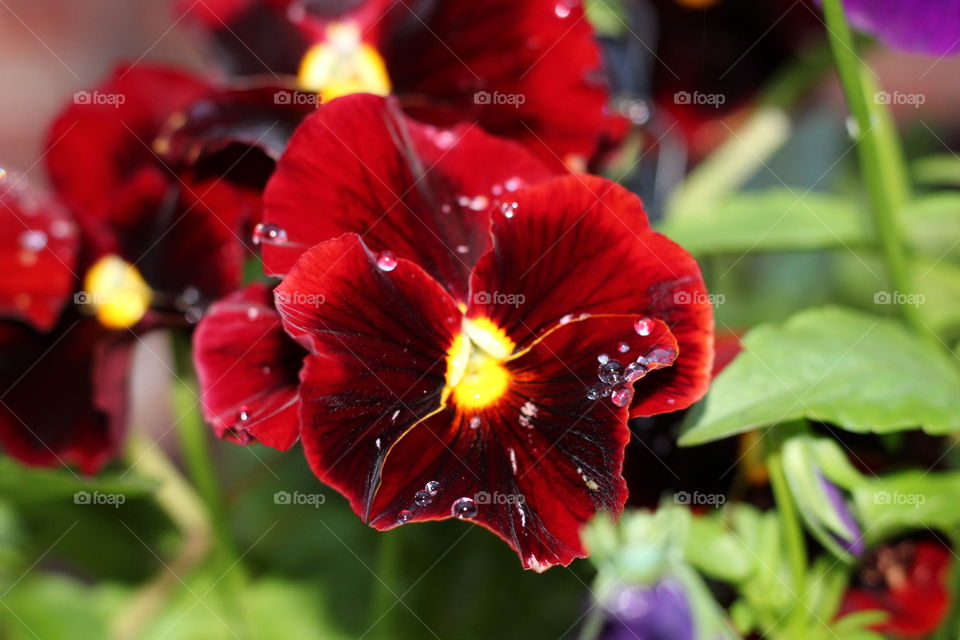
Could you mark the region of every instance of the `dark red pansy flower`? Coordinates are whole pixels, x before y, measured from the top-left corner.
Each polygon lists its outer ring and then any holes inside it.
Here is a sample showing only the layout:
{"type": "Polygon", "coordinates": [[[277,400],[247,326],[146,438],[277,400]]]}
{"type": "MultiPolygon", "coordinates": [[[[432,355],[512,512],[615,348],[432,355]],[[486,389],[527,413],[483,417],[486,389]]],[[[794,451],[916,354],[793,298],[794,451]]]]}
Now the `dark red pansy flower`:
{"type": "Polygon", "coordinates": [[[195,362],[203,397],[203,413],[218,437],[244,444],[256,442],[281,450],[289,449],[299,437],[298,374],[305,352],[285,333],[276,309],[272,289],[258,282],[234,293],[211,306],[199,324],[194,337],[195,362]]]}
{"type": "Polygon", "coordinates": [[[579,0],[491,0],[481,3],[459,0],[439,2],[419,0],[345,0],[333,3],[298,0],[224,0],[200,3],[180,2],[181,10],[195,14],[211,34],[235,72],[243,74],[299,73],[303,87],[319,91],[327,100],[351,93],[397,94],[416,117],[440,124],[455,121],[478,121],[487,131],[519,140],[548,163],[580,170],[601,149],[623,134],[625,121],[607,112],[608,95],[600,53],[579,0]]]}
{"type": "MultiPolygon", "coordinates": [[[[712,362],[712,317],[698,266],[687,253],[651,229],[637,197],[600,178],[571,176],[547,179],[545,170],[517,146],[463,126],[444,131],[402,118],[384,99],[359,94],[335,100],[307,119],[290,143],[265,194],[264,259],[269,272],[286,276],[274,294],[286,331],[310,352],[299,377],[301,440],[317,477],[342,492],[365,521],[383,530],[409,522],[460,517],[492,529],[518,551],[525,566],[539,570],[584,555],[577,529],[598,510],[620,513],[627,494],[621,471],[628,417],[683,409],[705,393],[712,362]]],[[[250,339],[251,332],[238,331],[237,340],[250,339]]]]}
{"type": "Polygon", "coordinates": [[[157,154],[156,139],[168,120],[214,90],[208,84],[181,71],[144,64],[118,68],[98,89],[76,93],[73,102],[52,124],[45,161],[57,193],[71,210],[87,235],[86,252],[89,262],[111,255],[136,268],[152,291],[151,307],[162,312],[179,312],[232,291],[240,284],[244,249],[240,234],[251,219],[259,214],[259,196],[216,177],[196,175],[189,170],[166,165],[157,154]]]}
{"type": "Polygon", "coordinates": [[[101,88],[75,94],[73,102],[54,123],[45,159],[63,206],[17,188],[3,196],[0,223],[17,247],[4,252],[4,287],[0,295],[0,310],[5,316],[32,321],[38,331],[11,320],[0,325],[0,375],[5,391],[0,408],[0,438],[8,452],[27,463],[46,465],[68,464],[93,473],[117,453],[126,420],[126,389],[130,351],[138,334],[157,326],[185,326],[197,320],[205,302],[234,290],[240,281],[244,245],[239,234],[252,217],[259,214],[259,195],[212,175],[197,175],[189,166],[172,167],[156,154],[157,135],[171,117],[213,90],[204,83],[176,71],[145,65],[118,69],[101,88]],[[50,388],[58,389],[57,402],[49,402],[50,388]]]}
{"type": "Polygon", "coordinates": [[[949,610],[950,599],[947,581],[952,556],[949,548],[935,542],[906,540],[891,544],[884,544],[869,555],[860,571],[856,584],[846,591],[838,617],[859,611],[874,610],[888,612],[887,620],[873,627],[876,631],[899,638],[909,639],[926,637],[938,628],[949,610]]]}

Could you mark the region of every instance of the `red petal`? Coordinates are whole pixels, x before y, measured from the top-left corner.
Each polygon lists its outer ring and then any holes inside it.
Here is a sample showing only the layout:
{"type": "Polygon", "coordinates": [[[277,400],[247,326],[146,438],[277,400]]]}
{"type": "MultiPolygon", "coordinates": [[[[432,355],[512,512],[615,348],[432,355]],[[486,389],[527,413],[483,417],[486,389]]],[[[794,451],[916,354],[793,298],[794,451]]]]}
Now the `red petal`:
{"type": "Polygon", "coordinates": [[[48,330],[54,325],[65,303],[69,301],[75,281],[74,271],[79,245],[78,229],[65,209],[56,201],[44,193],[32,188],[23,176],[5,173],[0,169],[0,246],[0,314],[28,321],[40,330],[48,330]]]}
{"type": "Polygon", "coordinates": [[[94,320],[68,313],[52,332],[40,335],[24,327],[10,323],[0,325],[0,385],[5,391],[0,400],[0,440],[8,453],[24,463],[43,466],[75,465],[85,473],[94,473],[117,454],[125,427],[131,343],[127,336],[108,333],[94,320]]]}
{"type": "Polygon", "coordinates": [[[630,416],[648,415],[683,409],[704,395],[709,382],[713,354],[712,313],[698,264],[685,250],[650,228],[639,198],[612,182],[591,176],[566,176],[516,193],[513,201],[493,215],[494,249],[479,261],[473,275],[469,317],[485,316],[504,329],[520,349],[561,321],[567,321],[583,314],[641,314],[665,321],[678,341],[680,354],[674,366],[651,376],[658,384],[645,385],[635,395],[630,416]]]}
{"type": "Polygon", "coordinates": [[[461,315],[452,298],[417,265],[402,258],[389,273],[377,267],[377,259],[353,233],[319,245],[307,251],[276,291],[277,306],[288,332],[312,352],[301,373],[301,435],[306,455],[317,477],[346,495],[357,514],[367,514],[379,476],[380,463],[394,441],[406,430],[439,408],[446,370],[446,354],[461,324],[461,315]]]}
{"type": "Polygon", "coordinates": [[[606,112],[608,96],[600,52],[579,0],[488,0],[484,2],[465,0],[425,3],[405,0],[393,11],[402,23],[390,30],[382,47],[396,94],[419,94],[457,106],[462,119],[477,120],[488,131],[524,142],[537,156],[560,168],[573,155],[583,164],[592,157],[602,142],[616,135],[623,125],[606,112]]]}
{"type": "Polygon", "coordinates": [[[489,245],[487,209],[495,193],[544,179],[549,172],[519,146],[488,136],[476,128],[464,126],[442,132],[399,115],[392,103],[375,96],[358,94],[334,100],[306,120],[292,139],[265,193],[264,223],[281,228],[287,242],[265,244],[263,253],[267,271],[277,276],[286,273],[305,248],[348,232],[360,233],[372,251],[390,250],[400,258],[412,259],[443,284],[458,298],[465,299],[470,268],[489,245]]]}
{"type": "Polygon", "coordinates": [[[199,378],[204,415],[219,437],[245,444],[255,441],[280,450],[288,450],[299,438],[298,374],[305,352],[284,332],[279,315],[274,307],[272,291],[266,285],[257,283],[236,292],[211,307],[194,333],[194,360],[199,378]]]}
{"type": "MultiPolygon", "coordinates": [[[[450,408],[411,429],[392,449],[383,465],[382,481],[371,512],[371,525],[385,530],[406,522],[453,518],[452,509],[463,497],[472,500],[477,513],[472,519],[498,534],[518,552],[525,567],[540,570],[584,556],[578,529],[599,510],[619,514],[626,498],[626,485],[621,476],[624,449],[628,441],[626,396],[620,408],[608,396],[590,400],[587,392],[598,383],[598,355],[604,353],[631,359],[655,349],[675,350],[676,343],[663,323],[653,323],[649,334],[641,337],[633,328],[638,316],[593,317],[561,326],[507,364],[512,378],[508,393],[498,403],[479,411],[450,408]],[[425,496],[427,482],[438,482],[437,495],[425,496]],[[512,496],[494,499],[483,505],[485,496],[512,496]],[[628,347],[626,354],[621,353],[621,343],[628,347]]],[[[641,379],[635,383],[639,389],[648,381],[641,379]]]]}
{"type": "Polygon", "coordinates": [[[92,91],[76,92],[73,102],[54,122],[49,138],[45,160],[52,181],[66,203],[83,222],[109,223],[126,217],[127,208],[117,206],[117,202],[130,201],[129,193],[144,188],[135,178],[146,166],[157,174],[156,180],[165,183],[171,178],[157,163],[150,147],[156,135],[170,116],[210,90],[206,83],[176,69],[141,63],[117,68],[104,84],[92,91]]]}

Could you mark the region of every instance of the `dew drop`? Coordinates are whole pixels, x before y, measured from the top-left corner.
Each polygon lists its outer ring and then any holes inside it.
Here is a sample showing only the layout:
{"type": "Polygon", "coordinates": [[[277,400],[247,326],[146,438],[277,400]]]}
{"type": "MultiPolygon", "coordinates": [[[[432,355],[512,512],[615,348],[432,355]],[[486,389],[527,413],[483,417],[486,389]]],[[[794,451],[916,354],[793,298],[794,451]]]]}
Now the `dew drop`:
{"type": "Polygon", "coordinates": [[[430,504],[433,500],[433,496],[429,492],[425,490],[421,490],[416,493],[414,498],[414,502],[419,506],[425,506],[430,504]]]}
{"type": "Polygon", "coordinates": [[[248,320],[252,321],[256,320],[259,316],[260,312],[258,308],[254,307],[249,307],[247,310],[247,316],[248,320]]]}
{"type": "Polygon", "coordinates": [[[517,202],[512,202],[508,203],[502,203],[500,207],[501,211],[505,217],[509,219],[514,217],[517,209],[519,205],[517,202]]]}
{"type": "Polygon", "coordinates": [[[610,385],[618,385],[624,381],[623,375],[624,371],[624,366],[618,361],[612,360],[601,365],[598,369],[598,376],[601,382],[610,385]]]}
{"type": "Polygon", "coordinates": [[[468,253],[470,249],[467,245],[461,245],[463,244],[456,246],[456,249],[457,253],[462,254],[466,254],[468,253]]]}
{"type": "Polygon", "coordinates": [[[518,177],[512,177],[505,182],[504,185],[507,190],[511,192],[516,191],[522,187],[523,181],[518,177]]]}
{"type": "Polygon", "coordinates": [[[441,209],[442,213],[447,214],[451,213],[452,209],[451,205],[447,203],[443,203],[445,204],[441,205],[441,209]]]}
{"type": "Polygon", "coordinates": [[[425,490],[432,495],[436,495],[440,487],[440,482],[432,480],[427,482],[425,486],[425,490]]]}
{"type": "Polygon", "coordinates": [[[200,308],[196,307],[190,307],[185,310],[184,316],[187,322],[191,324],[196,324],[201,320],[203,316],[203,312],[200,308]]]}
{"type": "Polygon", "coordinates": [[[285,244],[288,238],[285,230],[281,227],[275,224],[267,223],[258,223],[253,230],[253,243],[256,245],[262,244],[279,245],[285,244]]]}
{"type": "Polygon", "coordinates": [[[633,395],[633,389],[627,385],[616,389],[611,392],[611,400],[614,405],[621,408],[627,406],[631,402],[633,395]]]}
{"type": "Polygon", "coordinates": [[[478,511],[477,507],[473,499],[466,497],[462,497],[454,502],[451,509],[452,515],[460,519],[468,518],[469,519],[473,518],[477,515],[478,511]]]}
{"type": "Polygon", "coordinates": [[[20,234],[19,239],[20,246],[29,251],[38,252],[46,247],[48,240],[47,235],[44,231],[36,230],[26,230],[20,234]]]}
{"type": "Polygon", "coordinates": [[[637,334],[644,337],[648,336],[652,333],[654,326],[654,321],[648,318],[643,318],[636,321],[634,327],[637,334]]]}
{"type": "Polygon", "coordinates": [[[72,224],[65,220],[56,220],[50,224],[50,231],[53,236],[57,238],[66,238],[72,235],[74,230],[72,224]]]}
{"type": "Polygon", "coordinates": [[[471,209],[475,211],[482,211],[486,209],[489,205],[489,200],[486,196],[482,195],[478,195],[469,201],[468,206],[471,209]]]}
{"type": "Polygon", "coordinates": [[[625,342],[621,342],[618,346],[618,351],[621,353],[626,353],[630,351],[630,346],[629,344],[625,342]]]}
{"type": "Polygon", "coordinates": [[[638,362],[632,362],[627,365],[624,371],[624,382],[631,383],[643,377],[647,372],[647,368],[645,365],[638,362]]]}
{"type": "Polygon", "coordinates": [[[602,391],[602,387],[598,386],[594,386],[588,390],[587,395],[588,400],[597,400],[601,397],[602,391]]]}
{"type": "Polygon", "coordinates": [[[494,195],[501,195],[503,192],[503,186],[499,184],[494,184],[491,188],[491,193],[494,195]]]}
{"type": "Polygon", "coordinates": [[[569,17],[572,11],[571,7],[568,0],[562,0],[555,5],[554,10],[556,16],[562,19],[569,17]]]}
{"type": "Polygon", "coordinates": [[[470,419],[469,423],[469,427],[472,429],[478,429],[481,423],[481,420],[479,416],[474,416],[470,419]]]}
{"type": "Polygon", "coordinates": [[[574,320],[574,315],[572,314],[567,314],[560,318],[559,323],[559,324],[564,325],[568,324],[569,323],[574,320]]]}
{"type": "Polygon", "coordinates": [[[597,356],[598,361],[601,365],[605,364],[610,361],[609,355],[605,354],[606,353],[602,353],[597,356]]]}
{"type": "Polygon", "coordinates": [[[243,406],[238,409],[237,417],[240,422],[247,422],[250,418],[250,412],[247,406],[243,406]]]}
{"type": "Polygon", "coordinates": [[[409,522],[411,518],[411,512],[408,510],[402,510],[398,513],[397,520],[398,524],[405,524],[409,522]]]}
{"type": "Polygon", "coordinates": [[[669,347],[657,347],[648,352],[645,356],[647,361],[664,366],[668,366],[673,363],[677,356],[676,350],[669,347]]]}
{"type": "Polygon", "coordinates": [[[380,270],[387,272],[393,271],[397,267],[398,261],[394,253],[390,251],[382,251],[377,258],[377,265],[380,270]]]}

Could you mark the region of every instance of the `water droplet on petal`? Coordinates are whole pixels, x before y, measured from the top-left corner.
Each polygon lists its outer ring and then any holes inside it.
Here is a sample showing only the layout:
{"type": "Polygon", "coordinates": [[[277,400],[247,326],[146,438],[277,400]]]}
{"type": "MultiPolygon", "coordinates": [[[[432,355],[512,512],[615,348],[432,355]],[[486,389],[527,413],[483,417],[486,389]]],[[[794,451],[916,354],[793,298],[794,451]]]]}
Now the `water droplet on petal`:
{"type": "Polygon", "coordinates": [[[425,506],[429,504],[434,500],[432,496],[427,490],[418,491],[415,495],[414,502],[419,506],[425,506]]]}
{"type": "Polygon", "coordinates": [[[644,337],[648,336],[652,333],[654,326],[654,321],[648,318],[643,318],[636,321],[634,327],[637,334],[644,337]]]}
{"type": "Polygon", "coordinates": [[[610,361],[609,355],[605,354],[606,353],[602,353],[597,356],[598,361],[601,365],[605,364],[610,361]]]}
{"type": "Polygon", "coordinates": [[[625,342],[621,342],[618,346],[618,351],[621,353],[626,353],[630,351],[630,346],[629,344],[625,342]]]}
{"type": "Polygon", "coordinates": [[[203,316],[203,312],[200,308],[196,307],[190,307],[184,311],[184,316],[187,322],[191,324],[196,324],[201,320],[203,316]]]}
{"type": "Polygon", "coordinates": [[[478,429],[481,424],[481,420],[479,416],[473,416],[469,422],[469,427],[472,429],[478,429]]]}
{"type": "Polygon", "coordinates": [[[452,506],[451,511],[454,516],[461,519],[465,518],[469,519],[473,518],[477,515],[478,511],[477,507],[473,499],[466,497],[462,497],[455,501],[452,506]]]}
{"type": "Polygon", "coordinates": [[[247,422],[250,418],[250,413],[247,407],[244,406],[239,408],[237,413],[237,417],[240,422],[247,422]]]}
{"type": "Polygon", "coordinates": [[[624,368],[622,364],[614,359],[602,365],[598,368],[598,376],[601,382],[610,385],[617,385],[623,382],[623,376],[624,368]]]}
{"type": "Polygon", "coordinates": [[[522,187],[523,183],[522,179],[518,177],[512,177],[505,182],[504,185],[507,190],[512,192],[516,191],[522,187]]]}
{"type": "Polygon", "coordinates": [[[48,240],[47,235],[44,231],[38,230],[26,230],[20,234],[19,239],[20,246],[29,251],[38,252],[45,248],[48,240]]]}
{"type": "Polygon", "coordinates": [[[574,315],[572,314],[567,314],[560,318],[559,323],[559,324],[564,325],[574,320],[574,315]]]}
{"type": "Polygon", "coordinates": [[[600,398],[602,394],[602,387],[598,386],[594,386],[588,390],[587,395],[588,400],[596,400],[600,398]]]}
{"type": "Polygon", "coordinates": [[[554,11],[557,17],[562,18],[567,18],[571,14],[572,10],[568,0],[562,0],[556,4],[554,8],[554,11]]]}
{"type": "Polygon", "coordinates": [[[611,402],[618,407],[624,407],[630,404],[633,397],[633,389],[627,385],[616,389],[611,392],[611,402]]]}
{"type": "Polygon", "coordinates": [[[253,243],[256,245],[262,244],[281,245],[287,243],[287,233],[283,228],[275,224],[267,223],[258,223],[253,230],[253,243]]]}
{"type": "Polygon", "coordinates": [[[382,251],[377,258],[377,267],[383,271],[388,272],[393,270],[397,267],[398,261],[394,253],[390,251],[382,251]]]}
{"type": "Polygon", "coordinates": [[[398,513],[397,520],[398,524],[405,524],[409,522],[411,518],[411,512],[408,510],[402,510],[398,513]]]}
{"type": "Polygon", "coordinates": [[[468,246],[466,245],[458,245],[456,248],[457,253],[462,254],[467,254],[470,250],[468,246]]]}
{"type": "Polygon", "coordinates": [[[249,307],[247,310],[247,316],[248,320],[252,321],[256,320],[259,316],[260,312],[258,308],[254,307],[249,307]]]}
{"type": "Polygon", "coordinates": [[[425,486],[425,490],[432,495],[436,494],[440,487],[440,483],[437,481],[428,481],[425,486]]]}
{"type": "Polygon", "coordinates": [[[664,366],[670,366],[677,357],[677,352],[673,348],[667,347],[659,347],[653,349],[647,353],[645,357],[647,361],[664,366]]]}
{"type": "Polygon", "coordinates": [[[631,383],[643,377],[647,372],[647,368],[645,365],[638,362],[632,362],[627,365],[624,371],[624,379],[626,383],[631,383]]]}

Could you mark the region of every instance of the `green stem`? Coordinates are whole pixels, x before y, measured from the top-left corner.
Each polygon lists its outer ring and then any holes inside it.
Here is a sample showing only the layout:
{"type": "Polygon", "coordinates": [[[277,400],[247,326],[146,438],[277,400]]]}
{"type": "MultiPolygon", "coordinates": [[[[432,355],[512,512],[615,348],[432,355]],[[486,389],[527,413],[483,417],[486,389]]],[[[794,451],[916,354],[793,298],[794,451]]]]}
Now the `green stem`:
{"type": "Polygon", "coordinates": [[[603,610],[599,603],[595,603],[593,607],[588,613],[581,629],[579,636],[579,640],[596,640],[602,631],[604,619],[603,610]]]}
{"type": "Polygon", "coordinates": [[[111,625],[111,638],[118,640],[131,640],[141,636],[142,629],[156,613],[179,584],[180,576],[188,576],[211,549],[211,526],[202,501],[172,463],[167,459],[159,445],[147,442],[141,433],[134,432],[127,435],[126,458],[131,468],[135,467],[142,476],[158,481],[159,485],[154,495],[156,501],[180,531],[183,538],[179,551],[154,578],[137,590],[111,625]]]}
{"type": "Polygon", "coordinates": [[[190,477],[204,503],[216,541],[214,556],[219,573],[217,577],[224,586],[224,594],[227,606],[239,622],[242,630],[241,638],[249,637],[248,628],[244,615],[243,597],[246,590],[247,576],[234,545],[225,511],[208,440],[209,430],[204,421],[198,405],[198,386],[191,359],[191,346],[188,338],[175,332],[172,336],[175,367],[176,373],[172,390],[176,426],[183,458],[190,477]]]}
{"type": "Polygon", "coordinates": [[[807,609],[804,603],[806,590],[807,556],[806,545],[799,513],[788,484],[782,461],[782,443],[785,436],[774,427],[768,436],[769,446],[766,456],[766,463],[770,477],[770,481],[785,542],[792,581],[792,587],[797,601],[787,615],[787,628],[798,634],[803,633],[807,620],[807,609]]]}
{"type": "Polygon", "coordinates": [[[868,69],[857,54],[855,39],[847,21],[840,0],[822,0],[829,39],[845,97],[858,130],[856,146],[870,205],[874,232],[885,262],[890,285],[898,295],[895,302],[902,317],[921,335],[929,336],[929,332],[922,322],[917,307],[905,303],[905,295],[916,293],[914,280],[904,241],[904,236],[899,215],[909,191],[899,139],[889,111],[875,98],[877,86],[868,69]]]}
{"type": "Polygon", "coordinates": [[[378,535],[378,548],[377,571],[373,584],[373,588],[369,618],[370,625],[373,629],[373,637],[388,640],[394,640],[396,636],[393,627],[393,609],[398,597],[396,593],[398,588],[397,579],[400,556],[400,549],[399,538],[396,532],[383,532],[378,535]]]}

